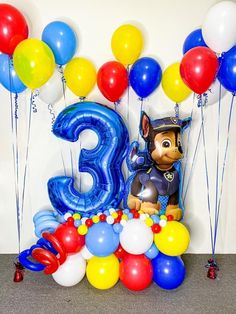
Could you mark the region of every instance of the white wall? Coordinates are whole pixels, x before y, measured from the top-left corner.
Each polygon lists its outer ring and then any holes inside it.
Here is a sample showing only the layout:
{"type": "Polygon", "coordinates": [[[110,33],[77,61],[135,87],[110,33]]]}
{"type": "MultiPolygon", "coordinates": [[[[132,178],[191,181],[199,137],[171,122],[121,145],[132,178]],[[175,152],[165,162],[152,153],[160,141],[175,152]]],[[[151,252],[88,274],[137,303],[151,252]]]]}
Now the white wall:
{"type": "MultiPolygon", "coordinates": [[[[218,1],[210,0],[149,0],[145,1],[133,0],[99,0],[35,1],[14,0],[16,1],[6,1],[16,6],[21,12],[27,16],[30,26],[31,36],[40,38],[43,28],[50,22],[56,19],[66,21],[75,28],[79,41],[77,55],[90,58],[98,67],[113,57],[110,47],[110,41],[112,34],[116,28],[126,22],[133,22],[142,29],[145,39],[145,48],[142,56],[155,56],[161,64],[163,69],[172,63],[181,59],[183,41],[190,32],[200,26],[207,10],[218,1]]],[[[22,249],[34,242],[32,215],[39,210],[51,207],[47,192],[47,180],[54,175],[63,174],[62,164],[60,154],[62,149],[67,165],[68,173],[70,173],[70,166],[68,150],[70,145],[59,140],[50,132],[51,126],[47,105],[37,100],[38,113],[33,115],[26,190],[25,205],[23,214],[22,249]]],[[[17,251],[17,236],[12,147],[9,93],[0,86],[0,145],[1,149],[0,162],[0,253],[12,253],[17,251]]],[[[203,253],[210,252],[210,241],[205,179],[201,143],[201,147],[186,203],[186,210],[185,221],[191,232],[191,244],[188,252],[197,253],[203,253]]],[[[229,152],[221,211],[217,252],[223,253],[236,253],[236,228],[234,228],[236,217],[234,198],[234,183],[236,179],[236,166],[235,153],[236,139],[234,129],[236,112],[234,113],[229,152]]],[[[216,149],[217,103],[207,109],[207,147],[209,154],[210,184],[213,205],[214,203],[216,149]]],[[[174,114],[174,103],[167,99],[160,88],[145,101],[145,110],[154,118],[166,115],[174,114]]],[[[119,109],[130,130],[131,139],[137,139],[140,105],[132,90],[129,107],[131,120],[127,122],[127,97],[125,94],[119,109]]],[[[29,92],[25,92],[20,97],[19,103],[20,107],[19,132],[22,165],[24,165],[24,159],[26,139],[27,114],[29,106],[29,92]]],[[[221,134],[224,142],[226,137],[226,126],[230,101],[230,94],[224,98],[222,105],[222,130],[221,134]]],[[[200,123],[199,111],[195,105],[193,128],[190,143],[190,152],[193,151],[200,123]]],[[[181,115],[185,117],[190,114],[193,107],[193,101],[191,96],[186,102],[181,105],[181,115]]],[[[89,100],[99,101],[108,104],[96,88],[89,96],[89,100]]],[[[77,99],[67,90],[66,97],[67,104],[73,103],[77,99]]],[[[63,109],[65,103],[62,101],[55,106],[57,114],[63,109]]],[[[78,156],[78,143],[71,146],[78,156]]],[[[23,166],[20,173],[21,181],[23,176],[23,166]]],[[[82,180],[84,187],[86,179],[83,175],[82,180]]],[[[74,164],[78,157],[74,156],[74,164]]],[[[86,142],[82,140],[82,147],[86,142]]]]}

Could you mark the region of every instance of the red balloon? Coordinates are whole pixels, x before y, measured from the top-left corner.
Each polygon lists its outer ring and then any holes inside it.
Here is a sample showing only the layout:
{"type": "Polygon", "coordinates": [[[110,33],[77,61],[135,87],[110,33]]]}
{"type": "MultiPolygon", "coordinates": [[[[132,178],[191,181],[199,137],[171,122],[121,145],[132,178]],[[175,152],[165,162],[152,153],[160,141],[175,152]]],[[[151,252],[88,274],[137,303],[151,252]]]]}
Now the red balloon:
{"type": "Polygon", "coordinates": [[[126,287],[130,290],[138,291],[146,288],[151,284],[153,276],[153,272],[152,265],[149,259],[145,256],[143,254],[139,255],[135,255],[129,254],[127,252],[127,254],[121,262],[120,265],[120,279],[124,285],[126,287]]]}
{"type": "Polygon", "coordinates": [[[66,256],[66,251],[64,247],[63,243],[60,242],[54,235],[49,232],[43,232],[42,235],[42,237],[50,242],[59,255],[59,256],[58,260],[60,265],[64,263],[66,259],[67,255],[66,256]]]}
{"type": "Polygon", "coordinates": [[[55,255],[49,251],[45,249],[41,248],[35,248],[32,252],[32,257],[39,262],[46,266],[44,270],[44,273],[47,274],[51,274],[57,271],[57,270],[59,266],[59,261],[55,255]]]}
{"type": "Polygon", "coordinates": [[[218,65],[218,60],[214,52],[210,49],[206,47],[196,47],[189,50],[183,57],[180,67],[180,73],[183,80],[188,87],[196,93],[199,94],[206,92],[216,78],[218,68],[219,64],[218,65]]]}
{"type": "Polygon", "coordinates": [[[119,244],[119,245],[115,252],[114,253],[116,257],[122,260],[128,253],[124,250],[122,246],[119,244]]]}
{"type": "Polygon", "coordinates": [[[19,43],[24,39],[28,38],[28,26],[24,17],[14,6],[7,4],[0,4],[0,52],[8,54],[13,54],[14,50],[19,43]]]}
{"type": "Polygon", "coordinates": [[[67,221],[66,223],[62,224],[55,230],[54,234],[57,239],[62,243],[63,243],[66,253],[75,253],[79,252],[84,245],[85,243],[85,236],[78,234],[77,229],[74,225],[74,220],[71,216],[67,221]]]}
{"type": "Polygon", "coordinates": [[[99,70],[97,76],[97,83],[98,87],[105,98],[106,98],[112,102],[115,102],[119,100],[127,88],[128,86],[128,73],[125,67],[120,63],[116,61],[111,61],[102,65],[102,66],[99,70]]]}

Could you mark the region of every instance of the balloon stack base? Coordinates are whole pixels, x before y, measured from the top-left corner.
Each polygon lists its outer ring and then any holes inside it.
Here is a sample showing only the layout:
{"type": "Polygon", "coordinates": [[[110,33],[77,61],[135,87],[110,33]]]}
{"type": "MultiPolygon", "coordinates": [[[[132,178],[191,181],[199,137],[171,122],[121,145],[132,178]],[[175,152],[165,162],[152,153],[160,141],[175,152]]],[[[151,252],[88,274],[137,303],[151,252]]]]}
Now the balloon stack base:
{"type": "Polygon", "coordinates": [[[213,279],[213,280],[217,278],[217,272],[219,271],[219,267],[217,265],[215,260],[211,258],[211,259],[208,260],[208,264],[204,267],[208,268],[207,275],[207,276],[209,279],[213,279]]]}
{"type": "Polygon", "coordinates": [[[15,271],[13,281],[17,283],[23,281],[24,277],[24,269],[23,265],[19,262],[15,262],[17,263],[14,263],[15,267],[15,271]]]}

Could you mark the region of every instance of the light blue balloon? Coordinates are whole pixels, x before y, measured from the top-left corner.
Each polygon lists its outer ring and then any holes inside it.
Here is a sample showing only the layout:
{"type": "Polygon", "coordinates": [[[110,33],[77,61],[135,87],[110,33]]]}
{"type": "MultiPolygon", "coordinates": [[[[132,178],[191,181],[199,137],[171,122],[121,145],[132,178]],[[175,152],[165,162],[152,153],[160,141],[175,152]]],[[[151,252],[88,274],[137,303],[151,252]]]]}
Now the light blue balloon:
{"type": "Polygon", "coordinates": [[[159,254],[159,251],[154,242],[151,247],[150,247],[148,251],[145,252],[145,256],[152,260],[153,259],[159,254]]]}
{"type": "Polygon", "coordinates": [[[42,210],[40,211],[34,215],[33,220],[35,227],[35,235],[39,238],[41,237],[42,233],[46,231],[50,232],[54,232],[55,230],[60,224],[57,219],[57,213],[49,210],[42,210]]]}
{"type": "Polygon", "coordinates": [[[75,33],[69,25],[61,21],[55,21],[48,24],[44,29],[42,35],[42,39],[51,49],[54,55],[56,64],[63,65],[70,61],[74,55],[76,51],[77,43],[77,38],[75,33]]]}
{"type": "Polygon", "coordinates": [[[9,91],[13,93],[20,93],[24,91],[27,87],[22,83],[15,71],[12,61],[7,54],[1,54],[0,57],[0,83],[9,91]]]}
{"type": "Polygon", "coordinates": [[[88,233],[86,234],[85,241],[86,246],[88,249],[93,255],[101,257],[110,255],[111,254],[118,248],[119,244],[119,236],[118,234],[114,232],[113,227],[105,222],[100,222],[93,225],[89,229],[88,233]]]}

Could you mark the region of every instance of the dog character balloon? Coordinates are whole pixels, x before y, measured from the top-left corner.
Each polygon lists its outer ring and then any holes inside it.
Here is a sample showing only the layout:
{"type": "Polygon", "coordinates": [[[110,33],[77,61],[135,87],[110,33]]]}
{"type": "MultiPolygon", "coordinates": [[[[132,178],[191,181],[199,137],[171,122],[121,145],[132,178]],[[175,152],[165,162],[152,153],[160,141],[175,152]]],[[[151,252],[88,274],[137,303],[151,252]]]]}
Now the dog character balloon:
{"type": "Polygon", "coordinates": [[[180,201],[180,181],[181,179],[179,174],[180,162],[178,162],[183,156],[183,152],[181,142],[181,133],[189,124],[191,119],[189,118],[182,120],[176,117],[168,117],[151,121],[146,113],[142,112],[141,116],[140,129],[141,136],[146,141],[146,149],[141,152],[138,150],[139,144],[135,142],[131,144],[128,163],[129,170],[136,172],[131,178],[130,183],[130,189],[128,194],[127,203],[128,207],[132,209],[140,210],[151,215],[164,213],[173,216],[176,221],[182,219],[182,205],[180,201]],[[167,197],[167,204],[162,208],[160,197],[167,197]]]}

